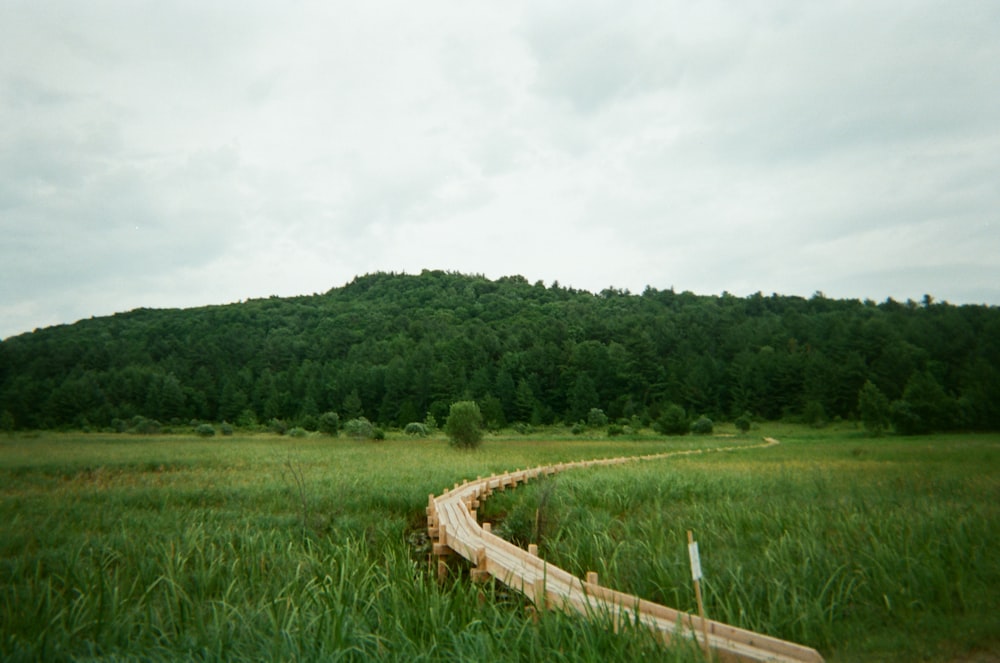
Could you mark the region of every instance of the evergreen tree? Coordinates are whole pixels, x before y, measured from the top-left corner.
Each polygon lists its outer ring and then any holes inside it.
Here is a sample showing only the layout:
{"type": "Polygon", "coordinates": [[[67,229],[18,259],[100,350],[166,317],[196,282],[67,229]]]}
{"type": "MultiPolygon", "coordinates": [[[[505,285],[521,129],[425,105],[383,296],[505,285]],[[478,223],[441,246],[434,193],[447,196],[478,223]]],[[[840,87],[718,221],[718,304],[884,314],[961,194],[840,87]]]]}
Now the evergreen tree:
{"type": "Polygon", "coordinates": [[[871,380],[867,380],[862,387],[858,396],[858,412],[865,429],[872,435],[879,436],[886,430],[890,422],[890,404],[886,397],[871,380]]]}
{"type": "Polygon", "coordinates": [[[475,448],[481,444],[483,435],[482,427],[483,419],[479,406],[473,401],[459,401],[451,405],[445,427],[445,431],[449,437],[452,446],[464,448],[475,448]]]}

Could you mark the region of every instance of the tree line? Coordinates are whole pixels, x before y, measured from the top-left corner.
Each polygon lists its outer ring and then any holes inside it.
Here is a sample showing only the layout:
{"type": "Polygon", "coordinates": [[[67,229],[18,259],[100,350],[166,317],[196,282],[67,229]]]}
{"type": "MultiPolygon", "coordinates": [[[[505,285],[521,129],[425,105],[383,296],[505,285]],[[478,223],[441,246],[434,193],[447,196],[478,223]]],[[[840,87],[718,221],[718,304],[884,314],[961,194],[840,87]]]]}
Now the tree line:
{"type": "Polygon", "coordinates": [[[512,277],[497,278],[426,270],[418,275],[379,273],[366,275],[328,293],[180,310],[141,309],[19,335],[0,342],[0,424],[7,429],[103,428],[139,417],[162,422],[214,421],[248,425],[273,421],[314,428],[323,412],[338,412],[341,422],[362,417],[387,428],[447,418],[450,405],[457,400],[475,400],[487,426],[584,421],[595,407],[612,419],[651,423],[680,407],[689,417],[823,420],[859,418],[874,407],[902,432],[961,429],[1000,429],[1000,308],[939,303],[927,296],[920,302],[838,300],[822,296],[705,296],[648,287],[640,294],[611,288],[595,293],[512,277]]]}

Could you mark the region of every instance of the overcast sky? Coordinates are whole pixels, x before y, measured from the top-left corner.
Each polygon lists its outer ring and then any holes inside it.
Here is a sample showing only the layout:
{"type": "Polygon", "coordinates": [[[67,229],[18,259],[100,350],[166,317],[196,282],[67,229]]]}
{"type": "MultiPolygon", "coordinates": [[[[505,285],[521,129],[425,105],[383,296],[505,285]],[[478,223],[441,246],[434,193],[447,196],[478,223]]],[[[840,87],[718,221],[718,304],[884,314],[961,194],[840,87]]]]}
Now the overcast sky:
{"type": "Polygon", "coordinates": [[[1000,2],[989,0],[650,2],[272,2],[5,0],[0,5],[0,337],[139,307],[183,307],[328,291],[366,272],[444,269],[497,277],[513,274],[594,291],[610,286],[641,292],[646,285],[709,294],[778,294],[902,300],[930,295],[955,303],[1000,303],[1000,2]]]}

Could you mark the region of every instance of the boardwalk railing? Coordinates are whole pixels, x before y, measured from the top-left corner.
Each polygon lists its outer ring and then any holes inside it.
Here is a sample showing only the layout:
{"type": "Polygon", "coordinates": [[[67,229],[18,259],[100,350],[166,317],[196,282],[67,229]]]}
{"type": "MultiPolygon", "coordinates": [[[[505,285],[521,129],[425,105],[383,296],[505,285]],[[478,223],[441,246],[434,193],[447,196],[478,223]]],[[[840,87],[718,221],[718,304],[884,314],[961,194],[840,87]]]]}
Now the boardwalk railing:
{"type": "MultiPolygon", "coordinates": [[[[474,564],[472,578],[481,580],[493,577],[525,595],[540,609],[558,609],[577,612],[587,616],[610,616],[614,625],[637,623],[646,625],[668,642],[675,638],[696,638],[723,661],[761,661],[822,663],[823,659],[815,649],[709,620],[702,621],[699,617],[602,586],[593,572],[584,580],[546,562],[537,555],[537,546],[531,545],[527,551],[491,533],[489,523],[479,524],[476,511],[480,503],[494,492],[512,488],[531,479],[577,468],[618,464],[683,455],[753,448],[745,445],[706,450],[696,450],[632,457],[569,462],[506,473],[463,483],[437,497],[430,495],[427,510],[429,534],[434,542],[434,553],[439,556],[439,573],[446,572],[446,562],[441,558],[454,552],[474,564]]],[[[762,447],[778,444],[777,440],[766,438],[762,447]]]]}

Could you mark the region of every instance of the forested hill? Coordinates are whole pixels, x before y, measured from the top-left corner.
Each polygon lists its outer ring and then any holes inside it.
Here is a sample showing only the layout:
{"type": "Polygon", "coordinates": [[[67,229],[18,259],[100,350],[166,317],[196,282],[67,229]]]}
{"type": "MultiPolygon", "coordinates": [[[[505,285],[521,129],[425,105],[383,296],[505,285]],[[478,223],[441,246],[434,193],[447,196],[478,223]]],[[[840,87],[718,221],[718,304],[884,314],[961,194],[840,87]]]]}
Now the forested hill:
{"type": "Polygon", "coordinates": [[[428,412],[442,422],[453,400],[475,398],[491,423],[578,421],[596,406],[612,417],[655,418],[669,402],[683,406],[689,414],[726,419],[748,412],[758,417],[856,417],[859,392],[868,379],[914,424],[911,429],[1000,429],[1000,308],[889,301],[884,303],[778,296],[704,296],[649,288],[640,295],[610,289],[596,294],[509,277],[493,281],[483,277],[427,271],[419,275],[372,274],[322,295],[268,299],[186,310],[138,310],[12,337],[0,343],[0,413],[6,428],[102,427],[140,415],[161,421],[283,421],[308,425],[320,412],[337,411],[342,420],[362,415],[389,427],[423,420],[428,412]]]}

